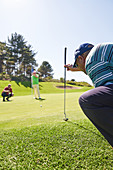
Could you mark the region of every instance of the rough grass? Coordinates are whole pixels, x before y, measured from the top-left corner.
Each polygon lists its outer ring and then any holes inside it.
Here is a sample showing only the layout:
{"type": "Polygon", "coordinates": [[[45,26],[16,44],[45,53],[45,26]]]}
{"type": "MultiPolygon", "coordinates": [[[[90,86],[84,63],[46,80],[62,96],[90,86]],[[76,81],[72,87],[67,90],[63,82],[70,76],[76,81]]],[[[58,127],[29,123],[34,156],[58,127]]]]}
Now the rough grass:
{"type": "Polygon", "coordinates": [[[20,130],[14,129],[5,131],[5,130],[1,131],[0,134],[2,137],[0,140],[0,153],[1,151],[0,160],[0,169],[35,169],[46,170],[44,169],[53,170],[60,170],[64,169],[73,170],[77,169],[80,170],[92,169],[103,170],[109,170],[113,168],[113,151],[106,141],[92,125],[86,120],[82,121],[71,122],[71,121],[53,124],[46,124],[24,128],[20,130]]]}

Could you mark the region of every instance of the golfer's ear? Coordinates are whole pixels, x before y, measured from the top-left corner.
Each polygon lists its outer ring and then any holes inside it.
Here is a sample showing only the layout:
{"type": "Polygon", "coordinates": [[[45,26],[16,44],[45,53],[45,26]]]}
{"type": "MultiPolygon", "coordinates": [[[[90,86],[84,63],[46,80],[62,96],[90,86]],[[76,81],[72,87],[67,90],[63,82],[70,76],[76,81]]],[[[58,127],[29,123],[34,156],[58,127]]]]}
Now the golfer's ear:
{"type": "Polygon", "coordinates": [[[78,59],[82,59],[82,56],[80,55],[79,54],[78,59]]]}
{"type": "Polygon", "coordinates": [[[79,55],[78,57],[79,61],[83,61],[83,56],[79,55]]]}

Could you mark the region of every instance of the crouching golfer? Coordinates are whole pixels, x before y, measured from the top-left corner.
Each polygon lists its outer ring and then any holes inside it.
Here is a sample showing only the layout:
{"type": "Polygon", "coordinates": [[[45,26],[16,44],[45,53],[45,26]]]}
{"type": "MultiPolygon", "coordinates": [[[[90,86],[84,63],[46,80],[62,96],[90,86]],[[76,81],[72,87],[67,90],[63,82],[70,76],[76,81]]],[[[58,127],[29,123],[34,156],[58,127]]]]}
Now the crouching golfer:
{"type": "Polygon", "coordinates": [[[6,87],[5,87],[2,93],[3,98],[3,102],[5,102],[5,98],[6,96],[6,100],[9,101],[9,98],[13,96],[14,94],[12,92],[11,84],[10,84],[6,87]]]}
{"type": "Polygon", "coordinates": [[[90,77],[95,87],[95,88],[84,93],[83,93],[79,99],[79,103],[82,109],[85,114],[111,145],[113,148],[113,44],[111,43],[105,43],[99,44],[95,46],[91,44],[87,43],[81,45],[80,46],[75,52],[75,60],[74,65],[70,65],[70,64],[64,66],[68,69],[66,70],[75,71],[82,71],[90,77]]]}

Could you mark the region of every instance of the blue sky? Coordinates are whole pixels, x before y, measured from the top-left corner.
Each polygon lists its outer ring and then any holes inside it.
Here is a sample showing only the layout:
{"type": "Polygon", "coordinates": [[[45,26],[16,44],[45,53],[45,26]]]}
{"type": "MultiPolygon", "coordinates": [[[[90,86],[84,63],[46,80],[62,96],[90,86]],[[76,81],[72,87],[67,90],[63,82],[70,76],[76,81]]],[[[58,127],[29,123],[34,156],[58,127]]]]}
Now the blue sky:
{"type": "MultiPolygon", "coordinates": [[[[74,51],[80,44],[85,42],[89,42],[95,45],[99,43],[106,42],[113,42],[113,23],[112,19],[113,13],[113,1],[111,0],[66,0],[0,0],[0,22],[1,26],[0,27],[0,41],[7,41],[8,36],[10,37],[12,33],[16,32],[22,35],[28,43],[32,45],[33,49],[38,52],[36,56],[37,64],[41,65],[43,61],[48,61],[51,65],[54,71],[54,78],[58,79],[64,75],[64,67],[63,69],[64,61],[64,47],[67,47],[67,63],[74,63],[74,51]]],[[[67,72],[67,80],[75,79],[77,81],[86,81],[91,83],[90,79],[84,73],[80,72],[67,72]]]]}

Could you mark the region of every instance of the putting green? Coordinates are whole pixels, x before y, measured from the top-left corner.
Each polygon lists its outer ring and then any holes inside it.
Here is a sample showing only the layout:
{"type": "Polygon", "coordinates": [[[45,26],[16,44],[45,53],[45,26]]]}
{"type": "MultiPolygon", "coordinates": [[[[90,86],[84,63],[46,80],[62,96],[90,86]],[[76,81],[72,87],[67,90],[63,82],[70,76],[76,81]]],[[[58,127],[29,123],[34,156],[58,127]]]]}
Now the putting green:
{"type": "MultiPolygon", "coordinates": [[[[26,96],[24,96],[12,97],[10,102],[2,102],[2,100],[1,98],[0,107],[0,129],[18,128],[22,128],[27,126],[31,126],[40,124],[60,122],[63,121],[64,115],[64,95],[60,93],[58,94],[41,94],[42,100],[35,100],[32,95],[26,96]]],[[[69,121],[74,121],[78,119],[82,119],[86,118],[80,108],[78,102],[78,100],[79,96],[83,93],[79,92],[74,92],[76,93],[67,93],[66,96],[66,112],[67,116],[69,119],[69,121]]]]}

